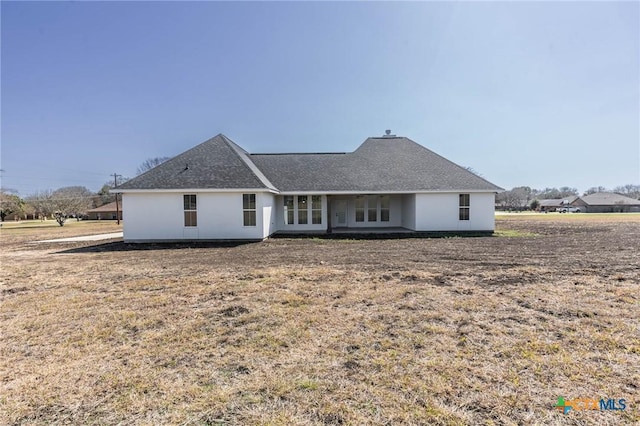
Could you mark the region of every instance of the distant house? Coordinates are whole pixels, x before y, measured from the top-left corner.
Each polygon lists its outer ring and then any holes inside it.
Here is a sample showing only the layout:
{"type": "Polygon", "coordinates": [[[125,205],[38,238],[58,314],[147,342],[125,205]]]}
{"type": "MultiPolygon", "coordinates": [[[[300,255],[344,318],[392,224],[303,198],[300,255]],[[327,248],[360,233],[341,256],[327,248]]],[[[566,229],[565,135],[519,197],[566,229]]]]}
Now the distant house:
{"type": "MultiPolygon", "coordinates": [[[[87,211],[87,215],[89,220],[116,220],[116,203],[115,201],[104,205],[87,211]]],[[[120,220],[122,220],[122,209],[119,205],[118,211],[120,220]]]]}
{"type": "Polygon", "coordinates": [[[29,220],[33,220],[37,219],[36,215],[33,213],[23,213],[19,214],[15,213],[11,213],[13,214],[10,214],[5,217],[5,221],[12,221],[29,220]]]}
{"type": "Polygon", "coordinates": [[[640,212],[640,200],[627,197],[616,193],[608,192],[600,192],[577,198],[570,204],[573,206],[583,208],[583,211],[590,213],[626,212],[640,212]]]}
{"type": "Polygon", "coordinates": [[[407,138],[391,135],[369,138],[353,152],[323,153],[250,154],[225,136],[220,134],[206,141],[112,190],[123,194],[124,241],[222,240],[229,239],[260,240],[276,233],[380,232],[451,231],[494,231],[494,195],[502,189],[407,138]]]}
{"type": "Polygon", "coordinates": [[[569,206],[574,201],[579,197],[575,196],[570,196],[565,198],[555,199],[544,199],[539,201],[539,210],[542,212],[547,212],[551,211],[552,212],[556,211],[556,209],[569,206]]]}

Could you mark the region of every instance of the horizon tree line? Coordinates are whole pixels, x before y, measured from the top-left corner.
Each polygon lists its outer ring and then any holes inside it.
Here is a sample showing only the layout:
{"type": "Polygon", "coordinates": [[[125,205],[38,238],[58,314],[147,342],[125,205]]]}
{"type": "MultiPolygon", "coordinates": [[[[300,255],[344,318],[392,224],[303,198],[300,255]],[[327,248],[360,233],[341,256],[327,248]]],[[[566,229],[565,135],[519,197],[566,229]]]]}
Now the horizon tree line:
{"type": "Polygon", "coordinates": [[[580,195],[578,188],[568,187],[536,189],[526,186],[519,186],[503,192],[496,195],[496,202],[503,207],[516,210],[529,208],[534,209],[538,208],[540,200],[551,199],[558,199],[567,198],[573,196],[585,196],[600,192],[613,192],[631,198],[640,200],[640,185],[630,184],[616,186],[613,190],[602,186],[593,187],[589,188],[580,195]]]}
{"type": "MultiPolygon", "coordinates": [[[[50,190],[37,191],[21,199],[17,192],[7,189],[0,189],[0,221],[4,221],[7,216],[14,215],[23,217],[30,215],[37,217],[52,217],[62,226],[69,217],[74,217],[79,220],[89,210],[115,201],[115,195],[108,192],[115,187],[113,181],[107,181],[97,192],[93,192],[83,186],[71,186],[50,190]]],[[[503,207],[511,209],[537,208],[540,200],[549,199],[557,199],[580,195],[577,188],[565,186],[559,188],[549,187],[542,189],[537,189],[526,186],[518,186],[496,195],[496,202],[503,207]]],[[[592,187],[583,192],[582,196],[600,192],[614,192],[632,198],[640,200],[640,185],[634,184],[618,185],[610,190],[602,186],[592,187]]],[[[154,157],[143,161],[137,169],[136,175],[140,175],[157,166],[171,159],[171,157],[154,157]]],[[[127,181],[128,178],[118,176],[117,181],[118,186],[127,181]]],[[[471,168],[467,168],[471,172],[482,176],[471,168]]]]}

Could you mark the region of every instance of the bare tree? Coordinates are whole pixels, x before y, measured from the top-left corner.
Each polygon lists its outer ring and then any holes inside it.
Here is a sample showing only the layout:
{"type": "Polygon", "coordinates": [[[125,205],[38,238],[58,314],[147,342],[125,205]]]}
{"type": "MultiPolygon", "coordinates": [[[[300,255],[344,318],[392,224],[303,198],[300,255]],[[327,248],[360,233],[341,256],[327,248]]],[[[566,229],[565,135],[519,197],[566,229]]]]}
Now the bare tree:
{"type": "Polygon", "coordinates": [[[71,216],[79,220],[81,216],[85,214],[87,210],[91,209],[93,206],[93,193],[85,187],[81,186],[72,186],[58,189],[53,194],[54,199],[56,202],[56,210],[63,215],[67,217],[71,216]]]}
{"type": "Polygon", "coordinates": [[[601,192],[607,192],[607,190],[605,187],[601,186],[596,186],[598,187],[592,187],[587,189],[583,194],[583,196],[585,196],[596,193],[601,192]]]}
{"type": "Polygon", "coordinates": [[[81,216],[85,214],[87,210],[93,207],[93,193],[86,188],[81,186],[73,186],[58,189],[54,191],[42,191],[35,194],[28,198],[29,202],[39,214],[46,216],[52,215],[56,220],[60,226],[63,226],[68,217],[74,217],[79,221],[81,216]]]}
{"type": "Polygon", "coordinates": [[[536,198],[541,199],[557,199],[564,198],[572,196],[578,196],[577,188],[567,187],[566,186],[559,188],[546,188],[542,190],[534,190],[536,198]]]}
{"type": "Polygon", "coordinates": [[[561,198],[559,190],[556,188],[550,188],[548,187],[541,190],[539,190],[537,195],[539,199],[556,199],[561,198]]]}
{"type": "Polygon", "coordinates": [[[631,198],[640,199],[640,185],[629,184],[625,185],[617,186],[613,191],[619,194],[624,195],[631,198]]]}
{"type": "Polygon", "coordinates": [[[516,187],[502,193],[498,194],[497,198],[497,202],[499,203],[504,207],[506,207],[510,210],[522,210],[527,208],[531,200],[532,195],[532,191],[530,187],[523,186],[521,187],[516,187]]]}
{"type": "Polygon", "coordinates": [[[559,198],[564,198],[574,196],[578,196],[579,194],[577,188],[569,187],[564,186],[566,187],[563,187],[559,188],[560,196],[559,198]]]}
{"type": "Polygon", "coordinates": [[[136,174],[139,175],[171,159],[171,157],[156,157],[154,158],[150,158],[144,161],[137,169],[137,170],[136,174]]]}
{"type": "Polygon", "coordinates": [[[530,201],[531,191],[529,187],[516,187],[509,191],[508,190],[507,199],[507,205],[512,209],[517,210],[521,210],[527,207],[530,201]]]}
{"type": "Polygon", "coordinates": [[[27,197],[26,198],[26,202],[33,207],[34,211],[37,216],[43,217],[47,217],[53,215],[55,209],[52,197],[53,191],[51,190],[46,190],[44,191],[39,191],[27,197]]]}

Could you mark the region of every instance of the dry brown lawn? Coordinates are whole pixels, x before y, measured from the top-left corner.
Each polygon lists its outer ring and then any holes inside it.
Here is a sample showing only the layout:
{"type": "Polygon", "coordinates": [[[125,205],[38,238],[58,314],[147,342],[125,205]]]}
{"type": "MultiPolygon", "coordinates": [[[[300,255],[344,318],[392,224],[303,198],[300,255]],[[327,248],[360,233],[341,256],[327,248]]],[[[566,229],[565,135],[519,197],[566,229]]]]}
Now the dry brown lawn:
{"type": "Polygon", "coordinates": [[[640,215],[500,215],[497,237],[367,240],[274,239],[259,243],[235,245],[127,245],[121,242],[28,244],[34,240],[116,231],[107,223],[72,224],[63,228],[3,228],[0,282],[0,424],[183,424],[187,425],[244,424],[347,424],[351,425],[408,424],[638,424],[640,415],[640,215]],[[573,411],[566,415],[553,408],[558,396],[627,399],[627,410],[617,412],[573,411]]]}

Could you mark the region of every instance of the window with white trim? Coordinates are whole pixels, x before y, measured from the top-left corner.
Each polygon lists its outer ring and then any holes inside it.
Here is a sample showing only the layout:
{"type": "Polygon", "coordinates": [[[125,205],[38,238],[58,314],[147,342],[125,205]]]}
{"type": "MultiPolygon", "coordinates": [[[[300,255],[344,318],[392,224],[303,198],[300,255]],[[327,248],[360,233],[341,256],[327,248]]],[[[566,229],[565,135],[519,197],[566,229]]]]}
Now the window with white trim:
{"type": "Polygon", "coordinates": [[[378,196],[374,195],[370,195],[369,197],[368,195],[367,206],[367,210],[368,212],[367,217],[367,221],[370,222],[377,222],[378,213],[377,208],[377,206],[378,196]]]}
{"type": "Polygon", "coordinates": [[[459,220],[464,220],[468,221],[469,220],[470,212],[470,194],[459,194],[459,220]]]}
{"type": "Polygon", "coordinates": [[[243,226],[256,226],[256,194],[243,194],[243,226]]]}
{"type": "Polygon", "coordinates": [[[357,196],[355,200],[355,222],[390,222],[390,195],[368,195],[366,196],[357,196]]]}
{"type": "Polygon", "coordinates": [[[298,224],[308,224],[308,201],[307,203],[308,197],[305,195],[297,196],[298,204],[297,202],[298,214],[298,224]]]}
{"type": "Polygon", "coordinates": [[[195,194],[189,194],[187,195],[183,195],[184,221],[184,227],[197,227],[197,199],[195,194]]]}
{"type": "Polygon", "coordinates": [[[313,224],[316,225],[322,223],[322,195],[284,195],[283,200],[284,225],[292,225],[296,224],[303,225],[313,224]]]}
{"type": "Polygon", "coordinates": [[[294,196],[287,195],[289,196],[284,196],[284,221],[286,225],[294,225],[295,221],[294,196]]]}
{"type": "Polygon", "coordinates": [[[365,220],[365,200],[364,196],[357,196],[355,202],[355,221],[358,222],[364,222],[365,220]]]}
{"type": "Polygon", "coordinates": [[[322,224],[322,196],[318,195],[312,195],[311,200],[311,208],[312,220],[312,224],[322,224]]]}
{"type": "Polygon", "coordinates": [[[381,222],[389,222],[390,214],[390,197],[387,195],[382,195],[384,196],[380,196],[380,218],[381,222]]]}

